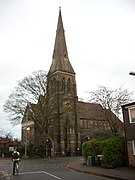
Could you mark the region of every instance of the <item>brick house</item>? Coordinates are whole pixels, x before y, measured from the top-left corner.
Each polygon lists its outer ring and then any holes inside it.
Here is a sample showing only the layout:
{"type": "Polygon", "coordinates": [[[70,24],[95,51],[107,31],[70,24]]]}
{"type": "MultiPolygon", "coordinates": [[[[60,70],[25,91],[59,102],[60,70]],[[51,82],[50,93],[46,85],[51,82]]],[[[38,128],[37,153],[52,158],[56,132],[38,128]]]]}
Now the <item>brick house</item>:
{"type": "MultiPolygon", "coordinates": [[[[123,132],[123,124],[113,113],[108,110],[105,110],[98,104],[82,102],[78,101],[76,79],[75,72],[69,60],[65,37],[61,12],[60,8],[59,12],[57,28],[54,49],[52,57],[52,61],[47,77],[47,86],[48,114],[47,118],[48,118],[49,123],[47,131],[49,140],[51,140],[52,144],[52,156],[59,155],[63,155],[66,149],[70,149],[71,155],[75,155],[77,150],[81,145],[81,143],[86,136],[94,137],[93,136],[112,133],[112,127],[118,132],[123,132]]],[[[22,139],[25,139],[24,134],[26,133],[23,133],[26,129],[26,115],[22,121],[22,139]]],[[[34,144],[39,139],[40,141],[40,135],[38,139],[36,132],[38,128],[34,122],[34,128],[33,132],[35,132],[33,135],[34,144]]],[[[34,114],[39,114],[37,117],[38,119],[40,117],[40,113],[37,109],[34,114]]],[[[40,122],[42,123],[42,119],[40,122]]]]}
{"type": "Polygon", "coordinates": [[[135,167],[135,102],[131,102],[133,103],[126,104],[122,106],[123,115],[124,123],[125,136],[126,142],[127,158],[127,162],[129,166],[131,166],[135,167]]]}

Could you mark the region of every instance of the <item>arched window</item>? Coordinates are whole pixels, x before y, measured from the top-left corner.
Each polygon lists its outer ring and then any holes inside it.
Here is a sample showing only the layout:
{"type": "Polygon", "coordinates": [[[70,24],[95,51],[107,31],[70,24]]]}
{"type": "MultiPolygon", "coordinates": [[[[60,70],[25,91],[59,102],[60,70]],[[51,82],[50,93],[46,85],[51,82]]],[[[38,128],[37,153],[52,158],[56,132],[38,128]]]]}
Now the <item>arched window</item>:
{"type": "Polygon", "coordinates": [[[71,88],[71,82],[70,77],[67,82],[67,92],[70,92],[71,88]]]}
{"type": "Polygon", "coordinates": [[[65,77],[63,77],[62,82],[62,91],[66,92],[65,91],[65,77]]]}

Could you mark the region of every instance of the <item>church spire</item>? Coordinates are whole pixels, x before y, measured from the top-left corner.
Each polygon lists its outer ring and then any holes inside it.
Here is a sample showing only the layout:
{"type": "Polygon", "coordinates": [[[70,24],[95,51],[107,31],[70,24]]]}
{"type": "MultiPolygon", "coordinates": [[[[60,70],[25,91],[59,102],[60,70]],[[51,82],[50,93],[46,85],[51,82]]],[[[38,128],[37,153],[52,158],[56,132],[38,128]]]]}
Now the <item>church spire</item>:
{"type": "Polygon", "coordinates": [[[57,28],[55,42],[53,54],[53,58],[51,66],[49,71],[48,74],[52,74],[57,71],[61,71],[70,73],[75,74],[75,73],[71,65],[68,57],[68,53],[66,43],[64,30],[63,25],[61,10],[61,8],[60,6],[59,13],[57,28]]]}

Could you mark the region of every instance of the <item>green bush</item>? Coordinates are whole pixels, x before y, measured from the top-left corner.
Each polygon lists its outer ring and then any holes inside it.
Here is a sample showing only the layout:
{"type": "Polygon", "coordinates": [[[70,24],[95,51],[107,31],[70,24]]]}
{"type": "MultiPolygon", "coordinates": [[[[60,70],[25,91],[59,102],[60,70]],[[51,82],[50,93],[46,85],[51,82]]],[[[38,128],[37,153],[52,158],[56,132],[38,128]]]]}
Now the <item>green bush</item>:
{"type": "Polygon", "coordinates": [[[92,140],[84,142],[82,148],[82,155],[86,158],[89,156],[96,156],[100,154],[103,155],[102,161],[101,162],[101,166],[107,168],[113,168],[121,166],[124,164],[125,156],[125,144],[124,137],[120,135],[116,134],[109,136],[97,137],[92,139],[92,140]]]}
{"type": "Polygon", "coordinates": [[[98,137],[94,138],[89,141],[84,142],[82,146],[82,154],[84,157],[91,156],[95,156],[99,154],[102,154],[102,150],[104,145],[104,140],[105,140],[109,137],[107,136],[108,137],[104,136],[102,137],[98,137]]]}
{"type": "MultiPolygon", "coordinates": [[[[31,158],[44,158],[46,154],[46,146],[44,145],[39,145],[29,144],[27,147],[27,156],[31,158]]],[[[22,146],[20,150],[19,151],[22,157],[23,156],[25,155],[25,146],[22,146]]]]}
{"type": "Polygon", "coordinates": [[[82,154],[86,159],[90,154],[90,141],[87,141],[83,143],[82,146],[82,154]]]}
{"type": "Polygon", "coordinates": [[[109,168],[113,168],[122,166],[124,164],[125,154],[125,144],[124,137],[115,134],[115,135],[110,136],[110,138],[105,140],[104,145],[103,151],[102,152],[103,158],[101,164],[102,167],[109,168]]]}
{"type": "Polygon", "coordinates": [[[44,145],[35,145],[31,144],[28,149],[28,154],[30,158],[44,158],[46,153],[46,146],[44,145]]]}

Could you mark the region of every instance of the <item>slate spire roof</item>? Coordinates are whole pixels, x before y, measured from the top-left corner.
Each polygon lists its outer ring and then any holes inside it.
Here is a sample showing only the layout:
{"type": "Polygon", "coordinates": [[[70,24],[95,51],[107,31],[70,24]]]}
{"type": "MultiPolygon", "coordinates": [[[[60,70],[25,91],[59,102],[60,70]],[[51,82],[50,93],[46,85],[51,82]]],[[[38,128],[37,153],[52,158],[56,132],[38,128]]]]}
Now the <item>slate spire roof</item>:
{"type": "Polygon", "coordinates": [[[64,31],[62,18],[61,11],[61,7],[59,10],[59,14],[57,28],[55,42],[54,49],[53,53],[52,62],[50,69],[48,73],[48,75],[50,75],[57,71],[61,71],[73,74],[75,74],[75,73],[71,64],[68,57],[68,53],[66,44],[65,33],[64,31]]]}

